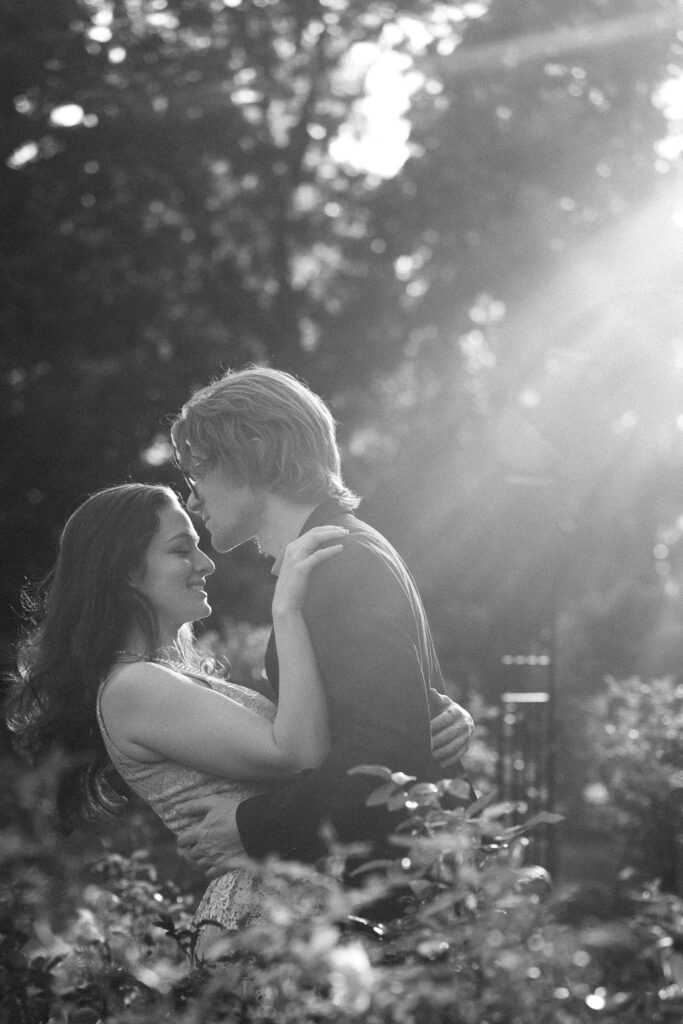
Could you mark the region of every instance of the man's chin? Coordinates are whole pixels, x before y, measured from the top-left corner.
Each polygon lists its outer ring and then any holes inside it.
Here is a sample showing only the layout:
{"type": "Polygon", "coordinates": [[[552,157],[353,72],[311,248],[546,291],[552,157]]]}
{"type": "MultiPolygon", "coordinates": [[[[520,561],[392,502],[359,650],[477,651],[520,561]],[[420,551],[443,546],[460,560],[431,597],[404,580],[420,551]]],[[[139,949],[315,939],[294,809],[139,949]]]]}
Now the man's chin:
{"type": "Polygon", "coordinates": [[[255,543],[260,553],[262,553],[257,536],[240,537],[230,536],[231,537],[221,536],[215,536],[211,535],[211,544],[213,548],[217,553],[222,554],[229,553],[246,544],[251,543],[255,543]]]}

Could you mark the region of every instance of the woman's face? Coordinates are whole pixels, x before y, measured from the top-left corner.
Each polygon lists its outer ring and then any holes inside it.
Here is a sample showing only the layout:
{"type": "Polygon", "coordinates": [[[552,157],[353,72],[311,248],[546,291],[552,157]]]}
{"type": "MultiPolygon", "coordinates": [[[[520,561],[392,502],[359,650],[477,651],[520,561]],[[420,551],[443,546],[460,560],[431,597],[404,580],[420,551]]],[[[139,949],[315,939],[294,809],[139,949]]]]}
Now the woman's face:
{"type": "Polygon", "coordinates": [[[131,578],[136,589],[148,599],[156,614],[160,630],[164,639],[172,638],[183,624],[206,617],[211,611],[204,588],[205,578],[215,570],[213,561],[198,548],[198,536],[187,513],[177,503],[168,504],[159,512],[159,526],[150,543],[141,567],[131,578]]]}

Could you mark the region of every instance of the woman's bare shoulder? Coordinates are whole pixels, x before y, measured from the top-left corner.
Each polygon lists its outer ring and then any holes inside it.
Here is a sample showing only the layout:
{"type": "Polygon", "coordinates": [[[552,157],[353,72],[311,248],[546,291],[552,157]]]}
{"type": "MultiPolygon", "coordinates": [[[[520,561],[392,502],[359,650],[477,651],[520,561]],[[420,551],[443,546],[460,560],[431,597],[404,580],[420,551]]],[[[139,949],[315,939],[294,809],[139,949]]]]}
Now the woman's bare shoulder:
{"type": "Polygon", "coordinates": [[[134,662],[116,665],[102,684],[100,699],[103,705],[114,706],[122,700],[128,701],[132,700],[144,702],[145,694],[152,695],[160,685],[186,686],[195,684],[180,671],[172,666],[156,662],[134,662]]]}

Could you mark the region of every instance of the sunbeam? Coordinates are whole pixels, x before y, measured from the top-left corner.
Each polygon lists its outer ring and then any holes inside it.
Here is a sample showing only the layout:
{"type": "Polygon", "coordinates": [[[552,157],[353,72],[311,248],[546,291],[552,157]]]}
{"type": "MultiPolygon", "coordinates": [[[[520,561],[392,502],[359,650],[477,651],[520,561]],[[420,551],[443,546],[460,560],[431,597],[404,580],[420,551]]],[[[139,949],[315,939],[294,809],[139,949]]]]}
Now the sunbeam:
{"type": "Polygon", "coordinates": [[[678,8],[666,11],[630,15],[619,18],[603,19],[580,25],[559,27],[551,31],[520,35],[491,44],[459,47],[452,57],[435,58],[435,62],[443,72],[450,76],[468,74],[475,72],[496,72],[503,68],[514,69],[523,64],[538,60],[551,60],[580,51],[599,50],[661,35],[670,35],[683,25],[683,11],[679,3],[678,8]]]}
{"type": "Polygon", "coordinates": [[[658,195],[630,216],[593,237],[563,262],[563,266],[510,307],[501,336],[498,367],[508,384],[509,401],[491,417],[489,430],[473,448],[464,450],[446,437],[434,438],[432,476],[421,485],[431,498],[411,541],[411,559],[436,588],[485,588],[498,594],[496,604],[502,609],[529,602],[528,627],[551,614],[559,562],[564,560],[566,573],[586,572],[596,582],[605,567],[622,564],[630,544],[626,510],[635,507],[654,467],[680,450],[683,407],[683,294],[683,241],[680,220],[680,179],[672,173],[658,195]],[[613,517],[614,529],[592,536],[592,524],[605,515],[613,517]],[[567,562],[567,548],[580,530],[582,549],[567,562]],[[533,392],[534,403],[524,399],[533,392]]]}

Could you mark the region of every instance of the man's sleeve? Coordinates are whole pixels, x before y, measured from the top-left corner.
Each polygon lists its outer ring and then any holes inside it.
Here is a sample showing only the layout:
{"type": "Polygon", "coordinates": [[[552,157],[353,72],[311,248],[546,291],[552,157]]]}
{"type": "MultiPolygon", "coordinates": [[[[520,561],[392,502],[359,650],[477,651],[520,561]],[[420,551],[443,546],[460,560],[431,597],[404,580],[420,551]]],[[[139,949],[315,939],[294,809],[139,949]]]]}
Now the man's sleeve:
{"type": "Polygon", "coordinates": [[[433,773],[425,660],[415,628],[415,598],[390,566],[360,545],[351,543],[339,557],[320,566],[311,582],[304,611],[329,702],[332,737],[331,751],[320,768],[302,773],[268,793],[242,802],[237,809],[237,823],[246,853],[259,858],[271,853],[307,861],[315,860],[326,851],[319,835],[321,823],[329,821],[342,842],[385,835],[398,820],[383,808],[365,808],[365,796],[379,783],[376,777],[347,775],[350,766],[373,763],[428,779],[433,773]]]}

